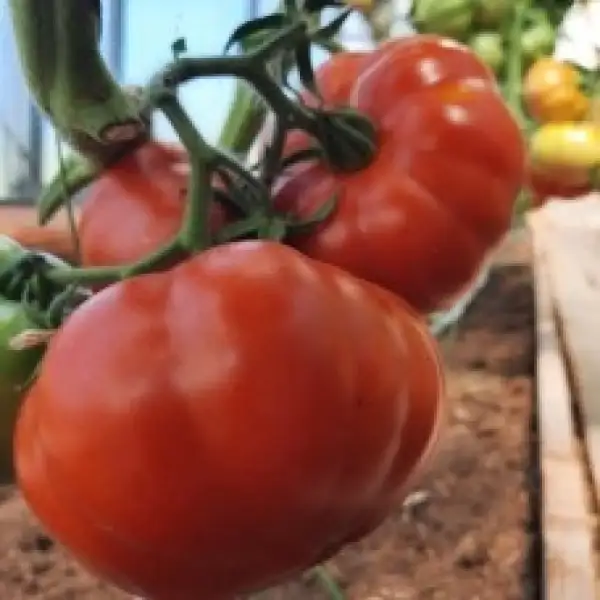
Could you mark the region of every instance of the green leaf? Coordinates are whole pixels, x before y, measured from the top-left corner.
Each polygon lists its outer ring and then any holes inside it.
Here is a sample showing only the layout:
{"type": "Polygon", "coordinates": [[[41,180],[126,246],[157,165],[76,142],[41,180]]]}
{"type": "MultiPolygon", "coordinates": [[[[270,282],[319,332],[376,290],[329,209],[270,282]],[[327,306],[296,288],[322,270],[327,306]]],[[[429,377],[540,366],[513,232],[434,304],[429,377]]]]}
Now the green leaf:
{"type": "Polygon", "coordinates": [[[311,13],[315,13],[320,11],[326,8],[332,8],[341,7],[345,6],[345,2],[341,0],[305,0],[303,7],[304,12],[311,13]]]}
{"type": "Polygon", "coordinates": [[[286,16],[281,13],[275,13],[244,22],[234,30],[227,42],[224,49],[224,53],[227,53],[233,45],[241,42],[250,36],[258,33],[277,29],[283,27],[286,22],[286,16]]]}
{"type": "Polygon", "coordinates": [[[310,232],[314,227],[326,221],[337,209],[339,198],[337,193],[332,196],[307,218],[302,220],[292,221],[288,220],[288,228],[290,234],[301,234],[310,232]]]}
{"type": "Polygon", "coordinates": [[[181,57],[181,55],[187,52],[187,45],[185,37],[180,37],[175,40],[172,44],[172,51],[175,62],[181,57]]]}
{"type": "Polygon", "coordinates": [[[314,41],[323,43],[338,35],[345,22],[352,13],[352,9],[346,9],[324,26],[320,28],[311,36],[314,41]]]}
{"type": "Polygon", "coordinates": [[[301,43],[296,47],[295,56],[300,81],[305,88],[314,94],[318,96],[318,91],[315,84],[315,79],[314,70],[312,65],[311,46],[309,42],[301,43]]]}
{"type": "Polygon", "coordinates": [[[264,29],[248,35],[242,39],[238,42],[242,50],[246,53],[248,53],[257,48],[261,46],[270,38],[274,35],[272,30],[264,29]]]}

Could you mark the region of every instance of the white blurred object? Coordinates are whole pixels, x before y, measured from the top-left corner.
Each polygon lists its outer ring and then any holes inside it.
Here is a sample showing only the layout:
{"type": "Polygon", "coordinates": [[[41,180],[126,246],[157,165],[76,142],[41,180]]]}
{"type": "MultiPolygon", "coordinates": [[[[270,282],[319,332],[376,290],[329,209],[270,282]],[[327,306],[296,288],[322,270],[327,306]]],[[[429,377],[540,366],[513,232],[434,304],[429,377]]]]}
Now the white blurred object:
{"type": "Polygon", "coordinates": [[[588,70],[600,69],[600,0],[586,0],[588,2],[576,1],[567,12],[559,29],[555,48],[554,57],[560,60],[570,62],[588,70]]]}
{"type": "Polygon", "coordinates": [[[410,21],[410,14],[414,0],[389,0],[390,5],[392,8],[394,15],[390,32],[392,37],[404,37],[415,33],[415,30],[410,21]]]}

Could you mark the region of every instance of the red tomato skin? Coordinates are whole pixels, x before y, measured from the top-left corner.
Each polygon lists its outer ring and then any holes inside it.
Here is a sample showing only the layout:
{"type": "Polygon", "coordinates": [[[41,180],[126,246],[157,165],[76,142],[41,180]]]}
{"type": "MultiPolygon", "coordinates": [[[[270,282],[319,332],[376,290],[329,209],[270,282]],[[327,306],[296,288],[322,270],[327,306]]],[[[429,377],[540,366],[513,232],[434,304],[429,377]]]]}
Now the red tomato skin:
{"type": "MultiPolygon", "coordinates": [[[[341,52],[333,55],[321,65],[315,74],[317,78],[316,82],[319,92],[324,96],[327,106],[335,106],[345,104],[365,63],[370,56],[367,52],[341,52]]],[[[319,101],[308,91],[302,89],[301,96],[307,105],[315,107],[319,105],[319,101]]]]}
{"type": "Polygon", "coordinates": [[[572,199],[577,199],[591,192],[594,187],[589,183],[568,182],[559,172],[554,173],[546,171],[541,171],[531,168],[528,170],[527,187],[530,193],[532,208],[539,208],[545,205],[551,198],[572,199]]]}
{"type": "MultiPolygon", "coordinates": [[[[187,190],[187,174],[176,169],[177,165],[187,162],[187,154],[183,148],[153,141],[147,143],[109,168],[90,186],[81,210],[78,229],[81,247],[82,263],[86,266],[119,266],[137,261],[171,240],[178,232],[182,221],[187,190]]],[[[227,221],[224,212],[217,203],[212,207],[211,222],[213,230],[217,230],[227,221]]]]}
{"type": "MultiPolygon", "coordinates": [[[[369,55],[368,53],[358,52],[342,52],[333,55],[315,71],[315,79],[316,85],[322,97],[324,107],[331,108],[346,105],[351,92],[369,55]]],[[[296,151],[306,148],[307,142],[306,134],[300,130],[291,130],[286,139],[286,154],[291,154],[296,151]]],[[[322,103],[307,90],[302,90],[300,96],[306,105],[312,108],[316,108],[322,103]]]]}
{"type": "Polygon", "coordinates": [[[443,384],[437,349],[424,323],[402,300],[341,270],[307,259],[291,248],[271,242],[251,241],[217,247],[166,273],[142,277],[104,289],[74,313],[52,341],[38,379],[25,402],[15,435],[17,479],[27,501],[46,528],[92,571],[130,593],[152,600],[226,599],[268,587],[323,560],[379,523],[400,498],[429,455],[443,417],[443,384]]]}
{"type": "MultiPolygon", "coordinates": [[[[498,92],[490,70],[462,45],[433,36],[417,36],[404,40],[390,40],[366,59],[347,102],[370,117],[377,128],[379,147],[373,162],[364,170],[352,173],[334,173],[324,163],[296,164],[277,182],[275,204],[282,211],[306,217],[337,193],[338,208],[331,218],[309,233],[296,236],[289,242],[308,256],[342,267],[407,299],[418,311],[431,311],[449,305],[475,277],[484,260],[510,227],[514,203],[523,183],[525,167],[525,148],[521,132],[498,92]]],[[[302,147],[297,135],[291,145],[294,151],[302,147]]]]}

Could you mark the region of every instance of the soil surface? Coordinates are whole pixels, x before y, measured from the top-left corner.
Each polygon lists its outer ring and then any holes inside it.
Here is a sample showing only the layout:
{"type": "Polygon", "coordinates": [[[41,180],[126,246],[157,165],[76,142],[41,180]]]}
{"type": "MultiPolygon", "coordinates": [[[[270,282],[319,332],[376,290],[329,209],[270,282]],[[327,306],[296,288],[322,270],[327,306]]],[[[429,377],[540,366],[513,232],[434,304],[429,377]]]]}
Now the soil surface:
{"type": "MultiPolygon", "coordinates": [[[[533,600],[536,595],[537,572],[535,563],[537,528],[534,506],[537,486],[532,466],[533,304],[530,268],[522,263],[527,248],[521,243],[516,252],[509,252],[459,326],[442,340],[447,367],[448,388],[453,415],[437,458],[420,485],[389,520],[362,543],[349,548],[326,566],[328,572],[343,588],[349,600],[533,600]]],[[[0,599],[5,600],[125,600],[125,596],[100,583],[82,571],[37,527],[14,488],[0,488],[0,599]]],[[[309,578],[260,595],[260,600],[327,600],[322,581],[309,578]]]]}

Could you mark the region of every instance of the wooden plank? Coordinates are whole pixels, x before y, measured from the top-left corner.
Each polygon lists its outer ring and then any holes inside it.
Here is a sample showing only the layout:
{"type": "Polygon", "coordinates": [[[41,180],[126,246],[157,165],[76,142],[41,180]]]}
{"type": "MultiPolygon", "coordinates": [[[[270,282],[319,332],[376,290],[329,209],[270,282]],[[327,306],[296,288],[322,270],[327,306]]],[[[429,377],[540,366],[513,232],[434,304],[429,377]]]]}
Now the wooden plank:
{"type": "Polygon", "coordinates": [[[536,218],[535,233],[540,239],[544,238],[543,244],[551,292],[564,335],[564,340],[572,370],[578,400],[584,417],[585,439],[587,451],[595,485],[595,494],[600,496],[600,226],[591,227],[589,215],[587,223],[585,219],[555,220],[543,214],[536,218]]]}
{"type": "Polygon", "coordinates": [[[536,312],[537,370],[537,409],[541,481],[541,520],[543,549],[542,566],[542,596],[547,600],[593,600],[599,598],[598,579],[594,551],[594,521],[589,503],[586,474],[574,426],[573,409],[566,368],[556,327],[550,288],[542,224],[531,219],[529,224],[532,231],[536,312]]]}

